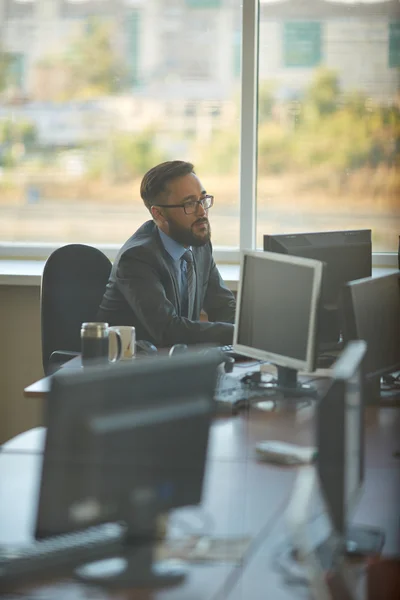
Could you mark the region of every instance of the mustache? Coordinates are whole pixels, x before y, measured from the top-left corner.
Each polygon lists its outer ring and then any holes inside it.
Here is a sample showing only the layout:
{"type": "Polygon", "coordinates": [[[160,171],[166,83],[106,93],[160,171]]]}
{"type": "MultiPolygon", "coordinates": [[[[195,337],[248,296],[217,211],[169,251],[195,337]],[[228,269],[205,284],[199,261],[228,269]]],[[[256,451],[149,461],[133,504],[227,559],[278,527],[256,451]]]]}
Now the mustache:
{"type": "Polygon", "coordinates": [[[204,224],[209,224],[209,220],[206,218],[200,218],[194,222],[193,225],[197,224],[201,224],[206,223],[204,224]]]}

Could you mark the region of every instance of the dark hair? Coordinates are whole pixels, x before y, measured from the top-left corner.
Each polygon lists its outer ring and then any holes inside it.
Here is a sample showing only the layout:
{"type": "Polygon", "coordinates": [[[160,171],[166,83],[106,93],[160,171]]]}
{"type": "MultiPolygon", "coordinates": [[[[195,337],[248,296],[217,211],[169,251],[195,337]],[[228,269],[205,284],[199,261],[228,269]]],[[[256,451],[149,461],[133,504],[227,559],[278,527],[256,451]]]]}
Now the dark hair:
{"type": "Polygon", "coordinates": [[[144,176],[141,183],[140,194],[146,206],[150,211],[153,204],[157,203],[158,197],[161,193],[166,191],[166,184],[170,181],[194,172],[193,164],[185,161],[177,160],[164,162],[150,169],[144,176]]]}

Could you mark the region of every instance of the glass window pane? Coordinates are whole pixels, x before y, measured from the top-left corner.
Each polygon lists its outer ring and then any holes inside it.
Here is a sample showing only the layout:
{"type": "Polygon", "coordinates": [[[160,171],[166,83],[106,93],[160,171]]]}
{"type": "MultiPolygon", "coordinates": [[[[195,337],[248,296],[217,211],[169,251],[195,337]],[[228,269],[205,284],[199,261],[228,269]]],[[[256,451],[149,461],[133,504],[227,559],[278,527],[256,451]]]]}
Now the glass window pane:
{"type": "Polygon", "coordinates": [[[265,2],[261,0],[260,25],[257,234],[257,247],[263,247],[263,234],[369,228],[373,230],[373,251],[397,251],[400,228],[400,106],[399,102],[400,62],[400,24],[398,6],[391,2],[376,3],[286,2],[265,2]]]}
{"type": "Polygon", "coordinates": [[[35,4],[36,0],[27,0],[23,2],[16,0],[3,0],[4,12],[7,19],[22,19],[32,18],[34,14],[35,8],[35,4]]]}
{"type": "Polygon", "coordinates": [[[239,193],[238,166],[240,122],[240,57],[242,15],[240,3],[229,0],[144,0],[41,0],[19,3],[15,0],[6,0],[6,10],[0,13],[0,27],[3,34],[0,43],[0,240],[21,242],[54,242],[123,243],[149,216],[138,193],[143,173],[160,161],[178,158],[192,162],[208,193],[214,195],[216,201],[210,212],[214,246],[239,246],[238,197],[239,193]]]}

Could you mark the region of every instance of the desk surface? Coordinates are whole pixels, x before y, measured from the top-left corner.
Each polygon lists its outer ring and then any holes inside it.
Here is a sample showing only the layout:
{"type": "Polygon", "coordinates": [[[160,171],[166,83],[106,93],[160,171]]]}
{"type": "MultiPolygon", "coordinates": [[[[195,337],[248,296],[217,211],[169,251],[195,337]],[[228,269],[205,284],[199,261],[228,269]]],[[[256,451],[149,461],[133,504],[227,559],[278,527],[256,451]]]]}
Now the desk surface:
{"type": "MultiPolygon", "coordinates": [[[[51,375],[42,378],[31,384],[24,389],[24,397],[31,398],[44,398],[50,392],[51,382],[51,375]]],[[[70,360],[65,363],[62,368],[75,369],[80,369],[82,365],[80,355],[70,360]]]]}
{"type": "MultiPolygon", "coordinates": [[[[266,413],[254,408],[248,414],[216,420],[212,426],[202,504],[199,508],[183,509],[189,523],[206,517],[210,530],[206,532],[216,536],[251,535],[254,540],[241,567],[229,564],[190,565],[188,578],[184,585],[170,590],[120,592],[113,596],[119,599],[188,600],[266,600],[292,600],[304,598],[304,591],[285,584],[280,573],[276,571],[273,558],[277,550],[287,539],[284,514],[298,468],[280,467],[258,462],[254,459],[254,444],[264,439],[275,439],[307,445],[313,442],[312,411],[309,407],[266,413]]],[[[369,408],[366,417],[367,463],[365,488],[356,515],[356,521],[384,528],[386,532],[385,553],[391,554],[400,551],[398,508],[400,501],[400,489],[398,485],[398,460],[392,455],[398,449],[400,410],[369,408]]],[[[42,456],[41,451],[44,438],[44,429],[38,429],[18,436],[3,446],[0,455],[0,480],[2,484],[0,508],[0,543],[25,542],[31,540],[42,456]]],[[[43,584],[17,596],[21,599],[36,598],[56,598],[60,600],[100,599],[109,597],[105,591],[85,587],[70,580],[51,584],[43,584]]]]}

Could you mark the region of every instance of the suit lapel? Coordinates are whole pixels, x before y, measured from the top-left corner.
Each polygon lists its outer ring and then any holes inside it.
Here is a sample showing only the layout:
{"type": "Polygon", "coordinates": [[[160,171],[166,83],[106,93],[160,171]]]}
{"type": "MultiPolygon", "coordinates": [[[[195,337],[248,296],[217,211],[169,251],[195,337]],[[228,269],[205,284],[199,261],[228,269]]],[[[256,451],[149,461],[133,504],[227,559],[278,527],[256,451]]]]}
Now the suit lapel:
{"type": "Polygon", "coordinates": [[[167,268],[170,274],[173,285],[175,297],[175,304],[177,308],[177,311],[180,316],[181,313],[181,305],[180,298],[179,285],[176,276],[176,272],[174,268],[172,263],[172,259],[168,255],[165,260],[168,261],[167,268]]]}
{"type": "Polygon", "coordinates": [[[166,250],[161,240],[158,232],[158,228],[156,227],[154,236],[157,249],[157,253],[160,257],[161,263],[162,261],[164,267],[168,272],[171,278],[174,295],[174,303],[178,314],[181,315],[181,304],[179,288],[179,284],[177,280],[175,269],[173,264],[172,259],[166,250]]]}

